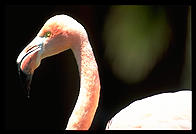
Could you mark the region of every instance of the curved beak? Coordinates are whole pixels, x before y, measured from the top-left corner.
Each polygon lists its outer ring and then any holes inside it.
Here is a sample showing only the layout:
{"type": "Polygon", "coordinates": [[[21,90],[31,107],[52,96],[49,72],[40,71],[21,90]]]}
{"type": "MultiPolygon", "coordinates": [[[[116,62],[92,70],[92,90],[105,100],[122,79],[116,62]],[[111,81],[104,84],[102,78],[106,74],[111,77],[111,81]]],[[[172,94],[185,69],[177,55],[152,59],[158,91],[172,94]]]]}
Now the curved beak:
{"type": "Polygon", "coordinates": [[[29,98],[30,86],[32,79],[34,71],[39,65],[41,60],[40,58],[42,53],[43,48],[42,50],[44,39],[45,38],[37,37],[30,43],[30,44],[25,47],[19,55],[17,59],[17,63],[19,76],[21,78],[21,82],[25,89],[27,89],[28,95],[29,98]]]}

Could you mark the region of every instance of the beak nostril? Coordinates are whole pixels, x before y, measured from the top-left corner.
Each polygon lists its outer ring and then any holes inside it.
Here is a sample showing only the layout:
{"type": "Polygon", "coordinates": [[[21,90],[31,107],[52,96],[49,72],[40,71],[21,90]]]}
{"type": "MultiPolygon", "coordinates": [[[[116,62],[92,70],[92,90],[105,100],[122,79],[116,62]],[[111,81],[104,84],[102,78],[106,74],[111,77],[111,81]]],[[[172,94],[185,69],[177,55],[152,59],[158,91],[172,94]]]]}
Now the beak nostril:
{"type": "Polygon", "coordinates": [[[33,46],[27,49],[26,53],[27,53],[31,50],[36,47],[39,47],[36,45],[34,46],[33,46]]]}

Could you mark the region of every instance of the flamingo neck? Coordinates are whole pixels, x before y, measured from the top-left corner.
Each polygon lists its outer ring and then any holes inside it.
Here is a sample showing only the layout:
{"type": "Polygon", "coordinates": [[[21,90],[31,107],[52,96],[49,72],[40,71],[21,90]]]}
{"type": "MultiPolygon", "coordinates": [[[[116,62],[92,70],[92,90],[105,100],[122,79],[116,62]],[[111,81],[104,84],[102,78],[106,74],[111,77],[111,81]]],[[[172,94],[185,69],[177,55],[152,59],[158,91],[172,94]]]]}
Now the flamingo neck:
{"type": "Polygon", "coordinates": [[[98,105],[100,90],[100,82],[99,77],[97,64],[90,44],[88,40],[89,39],[85,39],[81,41],[80,45],[79,45],[72,47],[72,50],[75,56],[77,62],[80,75],[80,89],[78,98],[76,104],[67,124],[67,130],[88,130],[90,127],[92,122],[98,105]]]}

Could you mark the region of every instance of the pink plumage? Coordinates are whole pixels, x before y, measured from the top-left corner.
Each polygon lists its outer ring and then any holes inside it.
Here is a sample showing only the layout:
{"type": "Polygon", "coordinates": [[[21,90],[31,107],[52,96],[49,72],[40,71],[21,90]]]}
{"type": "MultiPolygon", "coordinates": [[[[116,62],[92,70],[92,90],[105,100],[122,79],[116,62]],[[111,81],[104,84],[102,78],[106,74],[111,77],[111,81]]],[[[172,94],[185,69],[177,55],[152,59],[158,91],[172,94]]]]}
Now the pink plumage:
{"type": "MultiPolygon", "coordinates": [[[[19,64],[19,68],[26,74],[29,76],[32,76],[34,71],[40,64],[41,60],[49,56],[55,55],[68,49],[72,49],[73,52],[76,59],[80,75],[80,93],[77,100],[75,107],[68,122],[66,129],[71,130],[88,130],[90,127],[95,114],[96,110],[98,106],[100,91],[100,82],[97,64],[89,41],[88,36],[86,31],[82,25],[72,18],[66,15],[56,15],[48,20],[41,29],[35,38],[20,54],[17,59],[17,63],[19,64]]],[[[192,119],[191,106],[192,104],[191,97],[192,91],[181,91],[174,93],[165,93],[157,95],[140,100],[134,102],[114,116],[109,122],[106,127],[106,129],[192,129],[191,123],[192,119]]],[[[28,80],[29,83],[32,80],[28,80]]]]}

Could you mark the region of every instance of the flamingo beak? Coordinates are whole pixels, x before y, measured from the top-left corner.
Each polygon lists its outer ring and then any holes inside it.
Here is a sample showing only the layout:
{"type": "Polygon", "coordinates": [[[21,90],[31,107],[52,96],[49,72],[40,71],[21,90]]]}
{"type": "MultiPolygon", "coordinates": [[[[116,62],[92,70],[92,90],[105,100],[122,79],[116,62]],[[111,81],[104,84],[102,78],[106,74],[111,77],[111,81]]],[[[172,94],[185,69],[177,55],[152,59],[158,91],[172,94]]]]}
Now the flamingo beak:
{"type": "Polygon", "coordinates": [[[22,86],[23,84],[23,89],[24,87],[27,91],[27,93],[28,99],[30,97],[29,92],[30,94],[30,87],[33,75],[33,73],[29,74],[24,73],[21,69],[20,67],[21,63],[20,63],[16,66],[18,66],[18,71],[21,83],[22,86]]]}
{"type": "Polygon", "coordinates": [[[34,71],[39,65],[41,60],[41,56],[43,49],[42,50],[44,39],[45,38],[37,37],[30,43],[30,44],[25,47],[19,55],[17,59],[18,70],[19,76],[21,80],[22,85],[24,85],[24,88],[27,89],[28,94],[28,98],[29,96],[30,86],[32,79],[34,71]]]}

